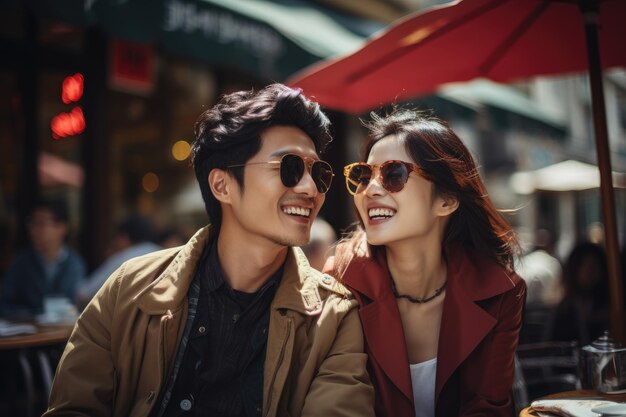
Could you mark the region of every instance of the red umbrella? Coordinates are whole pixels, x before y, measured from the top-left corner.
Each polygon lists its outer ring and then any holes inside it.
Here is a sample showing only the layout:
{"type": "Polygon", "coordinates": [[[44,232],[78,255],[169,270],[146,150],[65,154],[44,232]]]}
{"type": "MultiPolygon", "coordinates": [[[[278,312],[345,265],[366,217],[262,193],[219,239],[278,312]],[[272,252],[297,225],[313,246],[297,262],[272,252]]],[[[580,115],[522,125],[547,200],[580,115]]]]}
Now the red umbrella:
{"type": "Polygon", "coordinates": [[[601,191],[610,277],[612,329],[617,339],[625,341],[625,334],[615,208],[602,84],[601,68],[626,66],[626,0],[464,0],[432,8],[398,21],[353,54],[333,61],[321,63],[296,75],[289,82],[328,107],[349,112],[359,113],[390,103],[433,92],[443,83],[470,80],[479,77],[505,82],[541,75],[572,73],[589,70],[598,158],[601,177],[601,191]]]}

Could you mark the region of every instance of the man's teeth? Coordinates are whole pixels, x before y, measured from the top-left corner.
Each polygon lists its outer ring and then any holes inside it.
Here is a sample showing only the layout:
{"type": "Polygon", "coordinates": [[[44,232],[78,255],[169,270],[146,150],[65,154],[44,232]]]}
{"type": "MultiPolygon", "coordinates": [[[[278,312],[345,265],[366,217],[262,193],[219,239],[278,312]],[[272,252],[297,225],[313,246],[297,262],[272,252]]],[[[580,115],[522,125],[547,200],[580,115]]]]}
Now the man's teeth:
{"type": "Polygon", "coordinates": [[[290,215],[297,215],[305,217],[309,217],[311,211],[312,210],[308,208],[296,207],[290,207],[292,206],[283,208],[283,212],[290,215]]]}
{"type": "Polygon", "coordinates": [[[395,210],[382,208],[375,208],[369,210],[368,214],[370,218],[387,218],[391,217],[395,214],[395,210]]]}

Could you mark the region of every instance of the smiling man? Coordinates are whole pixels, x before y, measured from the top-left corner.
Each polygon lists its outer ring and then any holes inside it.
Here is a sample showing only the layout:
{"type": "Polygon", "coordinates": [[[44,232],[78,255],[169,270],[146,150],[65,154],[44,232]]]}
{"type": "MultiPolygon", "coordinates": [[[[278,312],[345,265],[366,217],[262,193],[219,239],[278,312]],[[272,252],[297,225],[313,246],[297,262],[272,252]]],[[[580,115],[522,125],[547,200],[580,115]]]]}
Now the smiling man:
{"type": "Polygon", "coordinates": [[[219,103],[201,115],[196,125],[196,140],[192,147],[194,168],[210,220],[185,246],[153,253],[127,262],[112,275],[84,311],[68,343],[56,374],[47,416],[73,415],[98,416],[373,416],[373,391],[367,373],[361,328],[352,297],[339,283],[311,268],[298,246],[308,243],[311,225],[321,206],[333,176],[331,167],[318,156],[330,139],[329,122],[316,103],[311,102],[298,91],[276,83],[256,92],[239,92],[224,96],[219,103]]]}

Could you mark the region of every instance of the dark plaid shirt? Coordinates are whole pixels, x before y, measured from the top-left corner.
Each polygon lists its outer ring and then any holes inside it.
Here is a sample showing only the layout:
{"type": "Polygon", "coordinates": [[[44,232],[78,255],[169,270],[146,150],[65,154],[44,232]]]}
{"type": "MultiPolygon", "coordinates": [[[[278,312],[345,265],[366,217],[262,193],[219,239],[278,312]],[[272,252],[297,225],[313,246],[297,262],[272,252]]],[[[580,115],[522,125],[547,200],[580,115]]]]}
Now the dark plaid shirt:
{"type": "MultiPolygon", "coordinates": [[[[282,267],[256,293],[246,293],[234,290],[226,282],[218,259],[216,240],[204,253],[194,281],[199,283],[200,290],[193,324],[181,346],[185,351],[177,369],[177,373],[166,402],[163,416],[260,416],[262,411],[263,375],[269,320],[270,306],[282,275],[282,267]]],[[[152,416],[158,416],[159,407],[155,407],[152,416]]],[[[190,313],[194,307],[190,301],[190,313]]]]}

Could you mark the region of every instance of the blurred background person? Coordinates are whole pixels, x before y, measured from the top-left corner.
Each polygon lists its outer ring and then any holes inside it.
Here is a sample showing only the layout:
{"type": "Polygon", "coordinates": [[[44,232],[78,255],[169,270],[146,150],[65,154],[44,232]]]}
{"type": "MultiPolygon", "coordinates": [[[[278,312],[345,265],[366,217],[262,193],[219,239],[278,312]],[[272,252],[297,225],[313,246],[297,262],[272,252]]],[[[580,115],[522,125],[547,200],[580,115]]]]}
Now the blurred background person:
{"type": "Polygon", "coordinates": [[[331,248],[337,238],[336,232],[330,224],[322,218],[318,217],[314,221],[311,228],[309,243],[301,248],[307,257],[311,266],[318,270],[322,270],[327,258],[332,255],[331,248]]]}
{"type": "Polygon", "coordinates": [[[607,261],[605,250],[599,245],[589,242],[583,242],[574,247],[569,256],[564,268],[563,282],[565,289],[565,296],[556,308],[548,326],[548,340],[559,340],[563,341],[578,340],[580,345],[585,345],[597,339],[609,326],[609,295],[607,261]]]}
{"type": "Polygon", "coordinates": [[[562,293],[561,282],[563,273],[561,264],[554,254],[555,244],[553,233],[546,229],[538,229],[535,234],[535,240],[533,249],[521,258],[517,264],[515,270],[526,282],[527,286],[527,305],[535,305],[553,306],[557,304],[562,297],[562,293]]]}
{"type": "Polygon", "coordinates": [[[124,219],[118,226],[109,248],[109,257],[96,269],[89,275],[86,281],[78,290],[76,296],[76,304],[82,308],[89,302],[109,276],[126,261],[132,258],[139,256],[161,249],[161,247],[152,241],[155,239],[155,229],[151,221],[145,217],[134,213],[124,219]]]}
{"type": "Polygon", "coordinates": [[[30,241],[30,247],[19,253],[11,263],[3,280],[0,309],[4,316],[12,318],[24,318],[44,313],[44,298],[51,295],[65,297],[72,301],[78,287],[85,277],[86,270],[83,258],[66,244],[69,220],[68,209],[65,201],[61,199],[40,200],[34,207],[27,219],[27,228],[30,241]]]}
{"type": "Polygon", "coordinates": [[[527,286],[527,297],[522,327],[520,333],[520,344],[540,342],[548,339],[547,325],[555,307],[563,297],[562,277],[563,271],[561,263],[554,255],[555,241],[553,233],[546,229],[539,229],[535,232],[533,249],[516,261],[515,270],[524,280],[527,286]]]}
{"type": "Polygon", "coordinates": [[[155,243],[161,248],[164,249],[176,247],[184,245],[190,237],[188,237],[183,233],[179,230],[173,227],[168,227],[158,232],[155,239],[155,243]]]}

